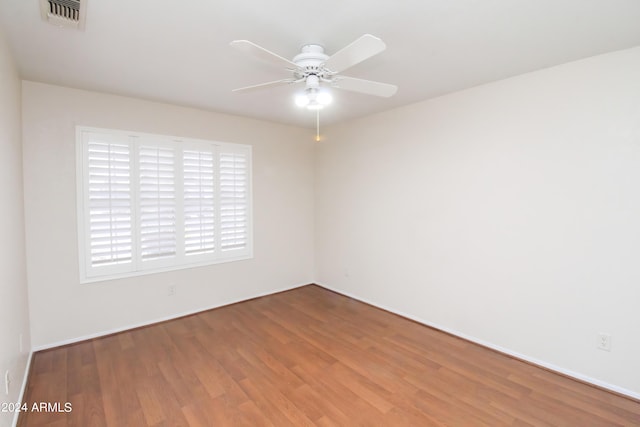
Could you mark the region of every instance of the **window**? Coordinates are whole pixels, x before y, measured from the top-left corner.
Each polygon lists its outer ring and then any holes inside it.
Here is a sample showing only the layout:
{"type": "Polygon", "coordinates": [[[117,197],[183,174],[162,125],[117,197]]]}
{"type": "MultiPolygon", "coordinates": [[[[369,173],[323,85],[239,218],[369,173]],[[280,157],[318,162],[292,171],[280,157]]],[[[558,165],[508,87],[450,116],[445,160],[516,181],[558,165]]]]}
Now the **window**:
{"type": "Polygon", "coordinates": [[[89,282],[189,267],[252,258],[251,181],[251,146],[84,127],[77,127],[78,201],[78,226],[81,282],[89,282]]]}

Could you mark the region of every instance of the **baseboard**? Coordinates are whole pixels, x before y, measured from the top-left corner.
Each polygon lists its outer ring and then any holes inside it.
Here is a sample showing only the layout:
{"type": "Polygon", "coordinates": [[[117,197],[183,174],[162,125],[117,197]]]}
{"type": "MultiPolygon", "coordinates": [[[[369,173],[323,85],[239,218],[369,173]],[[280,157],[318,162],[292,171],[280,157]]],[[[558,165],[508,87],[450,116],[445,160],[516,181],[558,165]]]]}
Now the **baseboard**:
{"type": "MultiPolygon", "coordinates": [[[[30,373],[32,358],[33,360],[33,351],[30,351],[28,357],[27,362],[23,376],[22,381],[20,392],[18,398],[18,402],[23,402],[24,400],[26,389],[28,382],[30,373]]],[[[13,417],[12,426],[16,427],[20,416],[20,412],[15,412],[13,417]]]]}
{"type": "Polygon", "coordinates": [[[640,401],[640,393],[635,392],[561,367],[514,351],[477,338],[441,325],[436,324],[381,304],[376,303],[345,291],[337,289],[315,281],[316,285],[331,291],[348,297],[397,315],[411,320],[429,327],[480,345],[506,355],[545,369],[612,392],[635,400],[640,401]]]}
{"type": "Polygon", "coordinates": [[[252,296],[252,297],[235,300],[211,306],[206,306],[184,312],[176,313],[171,315],[121,327],[102,331],[42,345],[34,346],[32,351],[36,352],[73,344],[118,333],[127,331],[188,316],[214,309],[254,299],[283,292],[289,291],[300,287],[309,285],[309,283],[304,283],[274,290],[252,296]]]}

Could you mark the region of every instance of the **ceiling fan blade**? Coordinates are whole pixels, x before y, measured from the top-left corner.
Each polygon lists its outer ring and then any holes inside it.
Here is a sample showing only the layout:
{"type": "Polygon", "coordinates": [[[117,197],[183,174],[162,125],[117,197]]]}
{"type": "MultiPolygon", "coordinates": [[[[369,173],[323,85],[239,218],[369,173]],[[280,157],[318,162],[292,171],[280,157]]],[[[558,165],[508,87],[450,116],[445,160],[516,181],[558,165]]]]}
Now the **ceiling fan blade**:
{"type": "Polygon", "coordinates": [[[250,55],[254,57],[271,63],[275,65],[287,68],[297,68],[297,65],[291,61],[272,52],[254,43],[247,40],[235,40],[230,43],[231,46],[242,52],[250,55]]]}
{"type": "Polygon", "coordinates": [[[333,86],[337,88],[381,97],[391,97],[397,92],[398,88],[397,86],[390,84],[343,76],[335,76],[333,86]]]}
{"type": "Polygon", "coordinates": [[[326,68],[333,72],[338,73],[355,65],[385,50],[386,46],[382,40],[370,34],[365,34],[353,42],[331,56],[324,64],[326,68]]]}
{"type": "Polygon", "coordinates": [[[292,79],[282,79],[280,80],[274,81],[245,87],[234,89],[233,88],[232,92],[248,92],[256,90],[264,89],[277,86],[294,83],[298,80],[292,79]]]}

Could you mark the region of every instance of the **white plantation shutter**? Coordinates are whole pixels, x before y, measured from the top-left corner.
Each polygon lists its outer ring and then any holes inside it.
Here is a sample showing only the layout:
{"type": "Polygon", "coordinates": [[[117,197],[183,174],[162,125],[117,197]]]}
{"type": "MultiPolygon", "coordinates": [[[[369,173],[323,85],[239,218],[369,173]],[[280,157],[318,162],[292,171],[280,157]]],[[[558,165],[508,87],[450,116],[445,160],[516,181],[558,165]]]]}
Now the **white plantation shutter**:
{"type": "Polygon", "coordinates": [[[191,256],[199,254],[215,252],[215,195],[214,161],[215,153],[211,147],[209,150],[183,150],[183,178],[184,191],[183,195],[184,223],[184,243],[186,256],[191,256]]]}
{"type": "Polygon", "coordinates": [[[81,282],[88,282],[248,258],[252,257],[251,169],[251,146],[186,139],[179,140],[161,136],[101,129],[78,127],[78,227],[81,282]]]}
{"type": "Polygon", "coordinates": [[[89,244],[89,261],[92,266],[103,266],[128,263],[132,262],[132,229],[131,212],[132,208],[130,170],[130,147],[125,143],[114,143],[91,140],[87,146],[87,168],[88,176],[87,199],[89,230],[88,236],[89,244]]]}
{"type": "Polygon", "coordinates": [[[243,151],[229,152],[223,151],[220,155],[220,250],[223,252],[243,250],[247,248],[248,242],[248,215],[249,203],[248,168],[249,164],[248,153],[243,151]]]}
{"type": "Polygon", "coordinates": [[[144,143],[139,147],[138,164],[139,193],[138,197],[139,209],[139,248],[141,262],[165,258],[175,257],[177,251],[176,232],[176,196],[175,173],[175,150],[171,148],[151,146],[144,143]]]}

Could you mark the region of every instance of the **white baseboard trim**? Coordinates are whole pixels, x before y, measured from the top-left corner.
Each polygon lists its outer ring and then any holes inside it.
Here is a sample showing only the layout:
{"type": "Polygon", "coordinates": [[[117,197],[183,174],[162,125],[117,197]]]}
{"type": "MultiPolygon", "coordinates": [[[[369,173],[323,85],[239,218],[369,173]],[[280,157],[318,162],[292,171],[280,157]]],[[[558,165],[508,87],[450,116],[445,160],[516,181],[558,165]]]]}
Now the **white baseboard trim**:
{"type": "MultiPolygon", "coordinates": [[[[26,366],[23,374],[22,383],[20,391],[18,398],[18,402],[23,402],[24,400],[27,385],[29,377],[30,368],[33,357],[33,351],[30,351],[28,357],[26,366]]],[[[15,412],[13,417],[12,426],[16,427],[19,418],[20,412],[15,412]]]]}
{"type": "Polygon", "coordinates": [[[561,367],[514,351],[474,337],[447,327],[433,323],[412,315],[408,314],[385,305],[376,303],[369,300],[339,289],[317,282],[315,284],[326,289],[346,296],[411,320],[424,325],[453,335],[513,357],[584,382],[594,385],[640,401],[640,393],[629,390],[561,367]]]}
{"type": "Polygon", "coordinates": [[[295,289],[311,283],[305,283],[277,289],[271,291],[258,294],[254,296],[229,301],[215,305],[202,307],[184,312],[176,313],[171,315],[121,327],[76,337],[60,341],[34,346],[32,352],[37,352],[93,339],[151,325],[187,316],[241,302],[295,289]]]}

